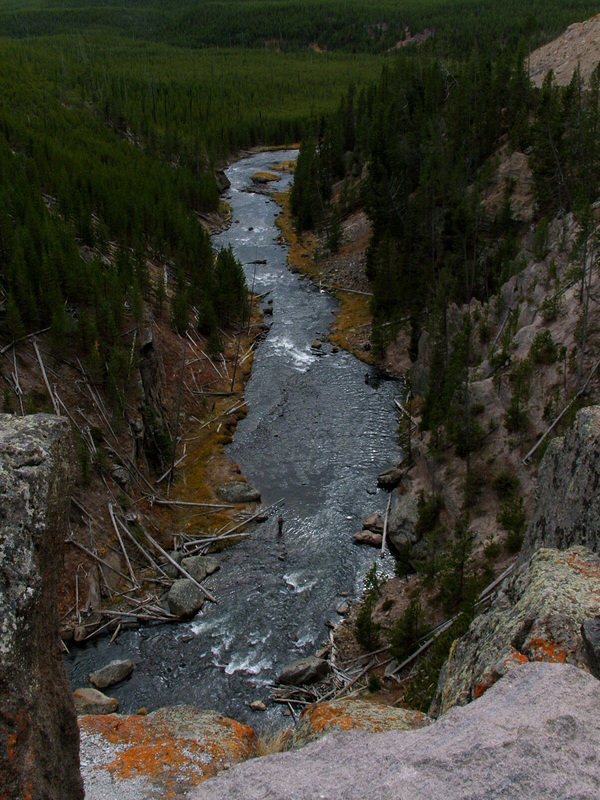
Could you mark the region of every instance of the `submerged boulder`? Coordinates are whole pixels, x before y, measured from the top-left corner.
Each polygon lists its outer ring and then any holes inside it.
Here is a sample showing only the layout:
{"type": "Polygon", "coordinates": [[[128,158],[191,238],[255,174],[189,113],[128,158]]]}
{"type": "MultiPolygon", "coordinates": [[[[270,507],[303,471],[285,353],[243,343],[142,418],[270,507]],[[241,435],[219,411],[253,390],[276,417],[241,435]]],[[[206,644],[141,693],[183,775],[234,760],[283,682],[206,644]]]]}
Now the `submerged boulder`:
{"type": "Polygon", "coordinates": [[[217,489],[217,493],[219,497],[227,502],[234,503],[243,503],[260,501],[261,497],[260,492],[244,481],[233,481],[220,485],[217,489]]]}

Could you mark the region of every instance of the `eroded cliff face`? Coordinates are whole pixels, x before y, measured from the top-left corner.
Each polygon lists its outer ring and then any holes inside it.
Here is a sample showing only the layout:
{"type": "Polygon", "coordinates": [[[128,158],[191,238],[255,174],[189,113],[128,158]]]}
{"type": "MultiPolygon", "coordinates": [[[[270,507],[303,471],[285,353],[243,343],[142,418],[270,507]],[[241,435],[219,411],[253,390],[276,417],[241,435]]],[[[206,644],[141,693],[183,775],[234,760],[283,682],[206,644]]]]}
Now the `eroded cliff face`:
{"type": "Polygon", "coordinates": [[[593,406],[579,411],[573,428],[551,442],[540,465],[536,506],[514,573],[502,583],[489,608],[474,620],[466,634],[455,643],[440,676],[430,715],[436,717],[454,706],[466,704],[482,695],[502,676],[527,661],[567,662],[599,677],[600,584],[600,500],[598,489],[600,482],[600,406],[593,406]]]}
{"type": "Polygon", "coordinates": [[[564,549],[581,544],[596,553],[600,553],[600,496],[598,491],[600,484],[600,406],[593,406],[579,411],[575,424],[563,437],[555,438],[550,444],[541,463],[539,471],[537,504],[533,518],[526,535],[521,556],[521,562],[541,547],[564,549]]]}
{"type": "Polygon", "coordinates": [[[83,796],[83,786],[79,772],[78,731],[72,696],[62,662],[56,596],[66,534],[74,458],[68,420],[38,413],[29,417],[0,416],[0,800],[80,800],[83,796]]]}

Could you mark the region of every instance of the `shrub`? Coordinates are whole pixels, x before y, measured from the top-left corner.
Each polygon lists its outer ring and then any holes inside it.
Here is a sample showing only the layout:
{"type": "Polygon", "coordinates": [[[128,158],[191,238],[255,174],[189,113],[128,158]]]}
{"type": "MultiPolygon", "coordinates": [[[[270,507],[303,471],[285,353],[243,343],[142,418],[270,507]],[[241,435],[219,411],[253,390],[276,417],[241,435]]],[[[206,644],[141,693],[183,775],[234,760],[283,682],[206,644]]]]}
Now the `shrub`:
{"type": "Polygon", "coordinates": [[[544,322],[551,322],[557,318],[561,310],[562,304],[562,300],[559,294],[555,293],[555,294],[546,296],[540,307],[540,313],[544,322]]]}
{"type": "Polygon", "coordinates": [[[509,498],[504,502],[497,517],[497,521],[507,532],[504,542],[506,550],[511,553],[515,553],[519,551],[522,545],[524,535],[526,527],[526,516],[523,504],[523,499],[520,495],[516,495],[509,498]]]}
{"type": "Polygon", "coordinates": [[[442,502],[440,497],[436,494],[426,495],[422,489],[419,493],[417,511],[418,509],[418,516],[415,528],[416,535],[420,539],[430,532],[437,526],[440,513],[442,509],[442,502]]]}
{"type": "Polygon", "coordinates": [[[354,627],[354,636],[359,645],[366,651],[376,650],[379,646],[380,642],[380,632],[381,626],[373,621],[372,616],[374,601],[372,597],[366,597],[356,619],[354,627]]]}
{"type": "Polygon", "coordinates": [[[423,635],[426,629],[423,620],[423,612],[419,598],[413,598],[403,613],[394,624],[391,628],[389,633],[390,651],[395,660],[402,661],[415,649],[416,645],[423,635]]]}
{"type": "Polygon", "coordinates": [[[520,483],[519,478],[514,474],[505,469],[494,478],[492,485],[499,499],[503,500],[514,497],[520,490],[520,483]]]}
{"type": "Polygon", "coordinates": [[[550,331],[546,330],[538,332],[531,346],[529,354],[533,362],[537,364],[551,364],[555,362],[557,358],[557,348],[552,338],[550,331]]]}
{"type": "Polygon", "coordinates": [[[420,663],[404,695],[404,700],[410,707],[426,713],[431,705],[437,685],[440,672],[456,639],[466,633],[471,621],[471,617],[463,612],[449,629],[439,636],[434,642],[426,659],[420,663]]]}

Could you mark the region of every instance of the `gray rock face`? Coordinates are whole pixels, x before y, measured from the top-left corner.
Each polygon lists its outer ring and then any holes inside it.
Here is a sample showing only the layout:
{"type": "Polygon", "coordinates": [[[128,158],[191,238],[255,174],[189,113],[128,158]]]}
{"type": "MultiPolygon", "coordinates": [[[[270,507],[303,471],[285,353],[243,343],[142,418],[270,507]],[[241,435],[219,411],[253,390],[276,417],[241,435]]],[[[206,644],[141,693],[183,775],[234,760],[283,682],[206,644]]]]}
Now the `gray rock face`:
{"type": "Polygon", "coordinates": [[[242,503],[260,501],[261,497],[260,492],[248,484],[242,481],[233,481],[228,483],[220,485],[217,489],[217,493],[219,497],[227,502],[234,503],[242,503]]]}
{"type": "Polygon", "coordinates": [[[101,715],[110,714],[116,712],[118,708],[118,701],[114,698],[109,697],[96,689],[85,687],[76,690],[73,695],[76,710],[78,715],[101,715]]]}
{"type": "Polygon", "coordinates": [[[181,562],[182,566],[193,578],[199,582],[203,580],[208,575],[219,569],[220,565],[218,561],[214,558],[206,556],[192,556],[184,558],[181,562]]]}
{"type": "Polygon", "coordinates": [[[526,535],[522,552],[523,560],[540,547],[564,549],[580,543],[595,552],[600,552],[600,407],[594,406],[582,410],[578,413],[575,425],[563,437],[555,438],[550,444],[539,467],[538,496],[535,514],[526,535]]]}
{"type": "Polygon", "coordinates": [[[175,581],[171,587],[168,594],[167,600],[170,612],[175,615],[182,618],[191,618],[201,609],[204,603],[204,597],[202,593],[194,583],[194,582],[188,579],[181,579],[175,581]]]}
{"type": "Polygon", "coordinates": [[[285,667],[283,671],[277,676],[277,682],[283,684],[298,685],[312,683],[316,682],[324,678],[329,673],[329,665],[327,661],[317,658],[313,655],[299,660],[285,667]]]}
{"type": "Polygon", "coordinates": [[[98,689],[104,689],[120,682],[130,676],[134,668],[132,661],[128,660],[116,660],[111,662],[104,667],[90,674],[88,678],[91,683],[98,689]]]}
{"type": "Polygon", "coordinates": [[[49,800],[80,800],[83,796],[83,785],[79,774],[78,731],[72,695],[61,659],[56,593],[62,562],[74,460],[68,420],[42,414],[19,418],[2,414],[0,420],[0,796],[17,800],[27,797],[49,800]]]}
{"type": "Polygon", "coordinates": [[[442,670],[430,715],[439,716],[455,705],[463,705],[480,696],[504,674],[527,661],[565,662],[586,670],[593,668],[582,634],[582,626],[600,614],[600,558],[580,546],[564,551],[541,549],[514,575],[507,578],[490,608],[475,619],[467,632],[454,646],[448,661],[442,670]]]}
{"type": "Polygon", "coordinates": [[[550,797],[554,800],[593,800],[597,798],[600,775],[598,752],[600,745],[600,681],[569,665],[528,663],[507,675],[478,700],[464,708],[455,708],[434,724],[419,730],[369,734],[362,732],[333,733],[303,749],[251,760],[207,781],[189,794],[190,800],[228,800],[232,798],[282,800],[414,800],[494,800],[539,800],[550,797]]]}
{"type": "Polygon", "coordinates": [[[393,547],[398,550],[407,545],[413,546],[417,543],[418,538],[415,530],[418,518],[418,496],[413,493],[403,496],[401,496],[396,500],[391,509],[388,521],[388,538],[393,547]]]}

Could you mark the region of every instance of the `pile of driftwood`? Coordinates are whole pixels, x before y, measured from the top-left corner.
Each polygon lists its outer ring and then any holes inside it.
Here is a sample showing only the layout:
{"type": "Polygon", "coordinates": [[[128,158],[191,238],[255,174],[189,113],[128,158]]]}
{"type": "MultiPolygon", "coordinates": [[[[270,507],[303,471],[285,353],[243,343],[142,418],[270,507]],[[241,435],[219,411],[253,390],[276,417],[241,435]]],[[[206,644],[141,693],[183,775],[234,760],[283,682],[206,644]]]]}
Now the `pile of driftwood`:
{"type": "Polygon", "coordinates": [[[179,563],[182,557],[207,554],[216,543],[251,535],[241,529],[253,522],[266,519],[279,505],[280,501],[251,515],[245,513],[242,520],[211,535],[196,538],[182,532],[174,538],[174,548],[179,558],[165,550],[142,524],[137,516],[132,520],[123,519],[123,513],[108,503],[108,512],[119,548],[103,543],[104,550],[113,550],[126,565],[126,572],[122,572],[100,555],[94,529],[99,529],[99,523],[78,499],[73,496],[72,501],[87,522],[89,534],[89,547],[70,537],[67,542],[83,552],[97,564],[98,572],[103,584],[103,592],[114,607],[108,608],[105,604],[91,612],[89,621],[84,621],[85,611],[79,605],[79,569],[76,574],[75,604],[63,617],[63,637],[74,636],[76,640],[83,641],[114,628],[116,637],[121,627],[154,622],[176,622],[180,618],[168,612],[163,599],[176,578],[187,578],[195,584],[209,601],[217,603],[217,599],[179,563]],[[107,579],[106,569],[130,586],[126,591],[116,592],[107,579]],[[70,617],[70,625],[64,621],[70,617]]]}

